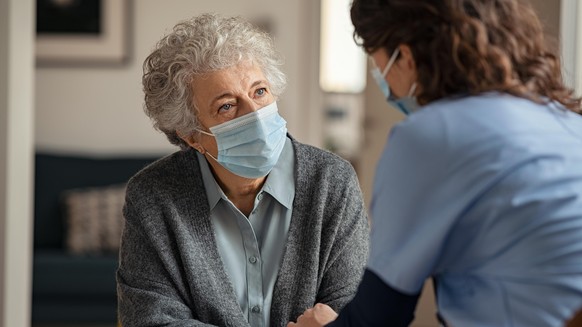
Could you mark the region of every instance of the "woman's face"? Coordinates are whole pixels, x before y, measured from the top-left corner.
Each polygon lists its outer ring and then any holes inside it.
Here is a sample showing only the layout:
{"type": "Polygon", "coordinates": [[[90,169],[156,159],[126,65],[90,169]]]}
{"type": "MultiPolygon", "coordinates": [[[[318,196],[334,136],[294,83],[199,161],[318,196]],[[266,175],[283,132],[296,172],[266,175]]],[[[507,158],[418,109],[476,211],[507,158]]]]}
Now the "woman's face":
{"type": "MultiPolygon", "coordinates": [[[[412,57],[410,49],[408,46],[404,45],[400,47],[400,53],[388,72],[385,77],[389,85],[391,92],[398,98],[403,97],[408,95],[412,86],[416,80],[416,72],[414,60],[412,57]]],[[[379,69],[383,72],[387,65],[392,54],[393,53],[387,53],[383,47],[370,54],[370,55],[379,69]]]]}
{"type": "MultiPolygon", "coordinates": [[[[197,117],[204,131],[209,132],[209,128],[258,110],[274,102],[275,98],[271,91],[268,82],[259,66],[251,61],[243,61],[237,65],[218,71],[195,77],[191,85],[194,95],[194,104],[197,109],[197,117]]],[[[207,151],[216,158],[218,153],[215,138],[211,136],[197,133],[192,140],[186,141],[193,147],[201,152],[207,151]],[[201,151],[200,146],[205,150],[201,151]]]]}

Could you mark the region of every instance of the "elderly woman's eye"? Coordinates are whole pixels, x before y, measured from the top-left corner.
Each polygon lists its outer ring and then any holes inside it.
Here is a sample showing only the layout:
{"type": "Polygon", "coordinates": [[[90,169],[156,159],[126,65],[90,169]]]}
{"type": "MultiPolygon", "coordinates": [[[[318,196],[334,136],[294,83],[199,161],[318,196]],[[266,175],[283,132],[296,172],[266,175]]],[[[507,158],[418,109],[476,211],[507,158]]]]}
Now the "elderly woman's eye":
{"type": "Polygon", "coordinates": [[[256,94],[259,96],[263,96],[266,92],[266,88],[260,88],[256,90],[256,94]]]}
{"type": "Polygon", "coordinates": [[[232,105],[230,104],[226,104],[222,105],[219,109],[220,110],[228,110],[232,108],[232,105]]]}

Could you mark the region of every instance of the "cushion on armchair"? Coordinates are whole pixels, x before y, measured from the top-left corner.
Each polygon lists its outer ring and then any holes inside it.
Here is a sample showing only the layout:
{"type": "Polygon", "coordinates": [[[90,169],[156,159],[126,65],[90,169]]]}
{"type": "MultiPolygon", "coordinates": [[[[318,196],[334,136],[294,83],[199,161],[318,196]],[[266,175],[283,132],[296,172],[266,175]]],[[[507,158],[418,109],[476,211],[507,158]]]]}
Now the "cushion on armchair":
{"type": "Polygon", "coordinates": [[[107,186],[68,190],[64,192],[63,196],[66,218],[66,248],[70,253],[79,255],[84,254],[117,253],[119,246],[123,222],[122,212],[125,194],[125,183],[107,186]]]}
{"type": "Polygon", "coordinates": [[[37,153],[35,157],[34,240],[35,248],[64,248],[66,237],[66,228],[65,216],[61,199],[64,191],[77,188],[98,187],[124,183],[135,173],[157,158],[145,157],[94,158],[89,156],[61,155],[55,154],[37,153]]]}

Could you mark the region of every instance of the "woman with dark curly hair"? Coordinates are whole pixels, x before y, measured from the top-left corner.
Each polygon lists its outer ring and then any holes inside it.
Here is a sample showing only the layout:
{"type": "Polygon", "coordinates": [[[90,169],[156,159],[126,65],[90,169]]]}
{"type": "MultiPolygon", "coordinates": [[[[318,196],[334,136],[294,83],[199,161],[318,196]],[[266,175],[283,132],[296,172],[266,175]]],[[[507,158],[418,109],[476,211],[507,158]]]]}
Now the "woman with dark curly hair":
{"type": "Polygon", "coordinates": [[[351,9],[356,39],[376,63],[374,76],[391,104],[409,116],[394,128],[378,165],[371,208],[372,229],[371,252],[363,280],[355,297],[338,315],[322,303],[308,310],[292,326],[320,326],[336,319],[330,326],[407,326],[412,320],[419,293],[426,278],[434,278],[440,323],[456,326],[563,326],[582,305],[582,132],[581,101],[563,84],[558,56],[546,43],[540,22],[530,6],[518,0],[354,0],[351,9]]]}

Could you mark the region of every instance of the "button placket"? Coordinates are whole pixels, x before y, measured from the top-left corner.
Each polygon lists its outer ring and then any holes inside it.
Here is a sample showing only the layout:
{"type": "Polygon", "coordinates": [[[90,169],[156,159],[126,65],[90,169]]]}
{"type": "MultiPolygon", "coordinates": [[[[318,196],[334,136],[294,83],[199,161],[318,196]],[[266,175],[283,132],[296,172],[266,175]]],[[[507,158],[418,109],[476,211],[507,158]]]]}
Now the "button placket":
{"type": "Polygon", "coordinates": [[[247,290],[249,314],[249,323],[253,326],[263,326],[264,324],[263,309],[262,308],[264,299],[263,296],[263,282],[262,271],[260,263],[261,258],[260,255],[259,245],[254,232],[251,222],[247,219],[240,219],[239,224],[244,240],[243,244],[247,262],[246,266],[247,290]]]}

